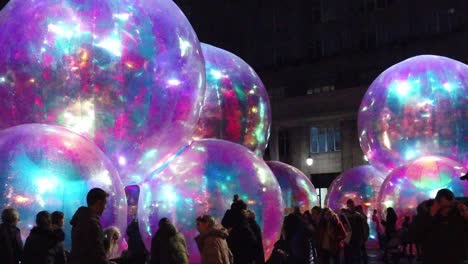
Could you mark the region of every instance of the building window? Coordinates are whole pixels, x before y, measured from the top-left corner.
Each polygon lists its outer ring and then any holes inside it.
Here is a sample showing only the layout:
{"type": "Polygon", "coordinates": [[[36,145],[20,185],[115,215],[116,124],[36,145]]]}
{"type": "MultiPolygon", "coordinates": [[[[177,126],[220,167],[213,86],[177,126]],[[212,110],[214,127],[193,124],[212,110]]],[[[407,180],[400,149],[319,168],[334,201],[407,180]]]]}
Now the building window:
{"type": "Polygon", "coordinates": [[[341,135],[339,129],[331,127],[329,128],[322,128],[312,127],[310,131],[311,138],[310,139],[310,153],[322,153],[340,151],[341,149],[341,135]]]}

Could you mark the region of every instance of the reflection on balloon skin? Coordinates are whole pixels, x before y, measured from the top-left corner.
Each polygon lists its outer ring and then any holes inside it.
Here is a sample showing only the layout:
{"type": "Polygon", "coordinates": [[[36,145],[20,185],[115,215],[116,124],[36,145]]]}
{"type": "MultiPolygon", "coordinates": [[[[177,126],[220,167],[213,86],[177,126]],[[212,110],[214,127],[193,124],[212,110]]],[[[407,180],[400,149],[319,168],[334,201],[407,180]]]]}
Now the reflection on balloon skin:
{"type": "Polygon", "coordinates": [[[467,157],[468,140],[467,140],[466,119],[468,115],[468,66],[460,62],[445,57],[425,55],[411,58],[392,66],[382,73],[370,86],[361,104],[358,119],[358,125],[361,147],[371,164],[382,170],[389,171],[413,159],[429,155],[439,155],[463,162],[467,157]]]}
{"type": "Polygon", "coordinates": [[[346,203],[348,199],[352,199],[355,203],[355,205],[362,205],[365,213],[368,219],[368,222],[371,226],[370,230],[371,232],[370,237],[373,239],[377,237],[375,233],[375,228],[371,218],[373,210],[378,208],[378,194],[381,186],[384,181],[385,177],[383,173],[372,166],[368,165],[364,165],[355,167],[344,172],[335,179],[330,186],[325,201],[325,205],[333,210],[337,211],[343,208],[346,208],[346,203]]]}
{"type": "Polygon", "coordinates": [[[271,117],[271,109],[268,94],[261,80],[254,70],[244,61],[237,56],[227,51],[203,43],[201,45],[206,64],[206,92],[199,122],[195,132],[195,139],[210,138],[215,138],[229,141],[243,145],[251,150],[262,157],[267,144],[270,133],[271,117]]]}
{"type": "Polygon", "coordinates": [[[267,161],[266,163],[272,171],[280,186],[284,205],[287,210],[299,206],[304,206],[308,210],[312,209],[315,206],[320,206],[314,185],[311,182],[309,178],[296,168],[284,163],[276,161],[267,161]]]}
{"type": "MultiPolygon", "coordinates": [[[[57,210],[65,213],[65,233],[70,234],[71,227],[69,221],[77,209],[81,206],[86,206],[86,195],[91,188],[98,187],[103,189],[110,194],[106,209],[101,219],[104,228],[110,226],[116,226],[121,230],[125,230],[127,207],[124,190],[116,169],[95,144],[84,137],[73,132],[63,127],[37,124],[28,124],[14,127],[0,131],[0,199],[3,207],[13,207],[19,210],[21,220],[19,224],[23,240],[28,236],[31,229],[35,224],[35,216],[38,211],[47,210],[51,212],[57,210]]],[[[65,243],[68,249],[70,245],[70,236],[67,235],[65,243]]]]}
{"type": "Polygon", "coordinates": [[[262,228],[263,236],[263,242],[266,257],[270,256],[274,244],[279,237],[282,223],[283,207],[280,188],[273,174],[263,160],[243,146],[226,141],[213,139],[207,139],[194,142],[183,152],[178,155],[164,170],[142,185],[140,194],[138,214],[141,222],[140,228],[145,245],[149,248],[151,243],[151,236],[155,233],[159,219],[163,217],[168,217],[182,233],[186,238],[191,263],[199,263],[200,258],[197,246],[193,239],[197,234],[195,223],[196,217],[205,214],[211,214],[220,222],[226,210],[230,208],[234,194],[238,194],[256,214],[257,221],[262,228]]]}
{"type": "Polygon", "coordinates": [[[0,62],[0,113],[0,128],[29,123],[59,124],[92,138],[118,168],[121,176],[126,184],[141,182],[145,176],[158,169],[179,149],[190,142],[198,118],[205,87],[204,61],[199,42],[190,24],[177,6],[171,0],[95,0],[91,1],[53,0],[12,0],[0,13],[0,62]]]}
{"type": "Polygon", "coordinates": [[[433,199],[439,189],[447,188],[453,191],[456,197],[468,197],[468,182],[458,179],[468,171],[460,164],[452,160],[443,157],[435,156],[427,156],[415,160],[392,171],[388,176],[382,185],[379,196],[379,204],[382,213],[389,207],[393,207],[397,213],[400,226],[404,217],[416,214],[416,208],[422,202],[428,199],[433,199]]]}

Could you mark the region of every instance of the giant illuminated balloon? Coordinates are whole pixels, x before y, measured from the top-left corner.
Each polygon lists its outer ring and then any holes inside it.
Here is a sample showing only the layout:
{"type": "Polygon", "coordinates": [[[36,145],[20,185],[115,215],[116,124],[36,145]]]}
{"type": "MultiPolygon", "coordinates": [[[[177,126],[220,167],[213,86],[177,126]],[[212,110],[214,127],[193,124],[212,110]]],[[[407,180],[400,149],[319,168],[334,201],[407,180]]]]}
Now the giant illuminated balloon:
{"type": "Polygon", "coordinates": [[[439,155],[449,157],[462,162],[468,149],[466,123],[466,119],[468,115],[468,66],[460,62],[445,57],[425,55],[411,58],[392,66],[382,73],[370,86],[360,106],[358,121],[361,147],[371,164],[385,170],[390,170],[416,158],[428,155],[439,155]]]}
{"type": "Polygon", "coordinates": [[[101,219],[103,227],[114,225],[124,231],[126,226],[126,217],[127,207],[124,190],[116,169],[95,144],[84,137],[63,127],[37,124],[25,124],[0,131],[0,200],[3,207],[13,207],[19,210],[21,220],[19,226],[24,240],[28,234],[30,230],[35,224],[35,216],[39,211],[46,210],[50,212],[57,210],[65,213],[65,223],[66,243],[69,247],[70,237],[70,228],[69,221],[77,209],[81,206],[86,206],[86,195],[91,188],[98,187],[103,189],[110,194],[107,206],[101,219]]]}
{"type": "Polygon", "coordinates": [[[427,156],[415,160],[392,171],[386,179],[381,188],[379,198],[380,207],[383,213],[389,207],[393,207],[398,215],[400,224],[405,215],[411,216],[416,213],[416,209],[418,205],[425,200],[434,198],[438,190],[445,188],[452,190],[457,197],[468,197],[468,182],[458,179],[468,171],[460,164],[452,160],[443,157],[433,156],[427,156]]]}
{"type": "Polygon", "coordinates": [[[206,64],[206,92],[198,126],[196,129],[195,138],[216,138],[225,140],[240,144],[245,146],[259,155],[262,156],[267,145],[270,132],[271,118],[271,114],[269,98],[266,90],[261,80],[254,70],[244,61],[235,55],[222,49],[205,44],[201,44],[206,64]]]}
{"type": "Polygon", "coordinates": [[[285,208],[292,208],[298,206],[304,206],[308,209],[311,209],[315,206],[320,206],[314,185],[311,182],[309,178],[296,168],[287,164],[281,162],[275,161],[266,161],[267,165],[269,166],[277,180],[281,188],[283,200],[285,208]]]}
{"type": "Polygon", "coordinates": [[[199,115],[205,84],[204,62],[198,40],[190,24],[177,6],[170,0],[95,0],[91,1],[55,0],[12,0],[0,13],[0,113],[0,129],[24,123],[36,123],[59,124],[92,138],[118,168],[126,183],[139,182],[147,174],[161,167],[168,158],[191,139],[199,115]]]}
{"type": "Polygon", "coordinates": [[[281,228],[283,207],[280,188],[273,174],[263,160],[244,147],[227,141],[211,139],[194,142],[171,162],[161,173],[142,185],[140,194],[138,215],[141,222],[140,229],[145,244],[149,249],[151,242],[151,236],[156,232],[159,219],[167,216],[186,237],[191,263],[199,263],[200,259],[197,247],[193,238],[197,235],[195,221],[196,217],[205,214],[211,214],[220,222],[226,210],[230,208],[234,194],[238,194],[256,214],[257,220],[263,231],[263,242],[266,257],[270,255],[274,244],[279,237],[281,228]]]}
{"type": "Polygon", "coordinates": [[[346,207],[346,201],[349,199],[353,199],[356,205],[362,205],[367,208],[372,209],[376,209],[377,196],[385,177],[380,171],[369,165],[363,165],[355,167],[344,172],[335,179],[329,187],[325,203],[329,207],[334,210],[338,210],[346,207]]]}
{"type": "Polygon", "coordinates": [[[344,172],[333,181],[329,188],[325,201],[326,206],[336,211],[346,207],[346,203],[348,199],[352,199],[356,205],[362,205],[364,212],[366,215],[371,226],[370,231],[371,231],[370,238],[372,239],[376,238],[374,223],[371,221],[372,211],[378,208],[378,196],[380,188],[385,178],[384,174],[372,166],[368,165],[362,165],[350,169],[344,172]]]}

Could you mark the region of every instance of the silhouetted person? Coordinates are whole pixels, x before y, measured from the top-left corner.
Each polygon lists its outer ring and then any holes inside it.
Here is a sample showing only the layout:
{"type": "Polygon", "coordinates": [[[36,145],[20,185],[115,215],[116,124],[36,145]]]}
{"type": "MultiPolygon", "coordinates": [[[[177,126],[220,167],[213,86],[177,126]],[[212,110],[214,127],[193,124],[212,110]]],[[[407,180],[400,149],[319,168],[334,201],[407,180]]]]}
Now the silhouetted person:
{"type": "Polygon", "coordinates": [[[100,264],[106,264],[110,263],[106,256],[104,245],[104,235],[100,221],[100,218],[106,207],[108,195],[105,191],[99,188],[92,188],[87,195],[87,207],[80,207],[73,216],[70,222],[72,229],[71,233],[72,245],[70,259],[70,263],[75,264],[83,264],[87,263],[100,264]]]}
{"type": "Polygon", "coordinates": [[[288,261],[291,263],[309,263],[312,252],[312,248],[310,243],[310,239],[312,234],[303,216],[303,212],[300,207],[294,207],[294,212],[285,217],[283,226],[285,233],[285,238],[287,245],[288,261]]]}
{"type": "Polygon", "coordinates": [[[57,237],[51,228],[51,215],[46,211],[40,211],[36,216],[36,226],[31,230],[30,234],[26,240],[24,247],[24,254],[22,264],[48,264],[53,262],[55,256],[53,250],[54,246],[58,243],[57,237]]]}
{"type": "Polygon", "coordinates": [[[23,250],[23,243],[21,239],[20,231],[17,227],[19,220],[19,214],[17,210],[13,208],[7,208],[2,211],[1,220],[2,218],[2,224],[0,224],[0,257],[1,263],[8,264],[18,264],[22,260],[23,250]]]}
{"type": "Polygon", "coordinates": [[[382,220],[381,222],[385,229],[386,240],[387,239],[388,240],[394,235],[396,231],[396,227],[397,217],[396,213],[392,207],[388,207],[386,211],[386,220],[382,220]]]}
{"type": "Polygon", "coordinates": [[[367,252],[366,245],[365,245],[369,237],[370,233],[370,228],[368,222],[367,216],[361,204],[355,207],[356,211],[356,212],[360,213],[363,217],[364,221],[363,223],[364,231],[364,241],[361,245],[361,257],[363,261],[364,264],[367,264],[368,262],[368,257],[367,252]]]}
{"type": "Polygon", "coordinates": [[[346,232],[344,227],[340,220],[338,215],[334,213],[331,209],[326,208],[322,211],[323,213],[322,220],[319,227],[319,238],[321,247],[320,252],[320,263],[326,264],[333,263],[340,263],[339,257],[341,249],[343,245],[343,241],[346,236],[346,232]]]}
{"type": "Polygon", "coordinates": [[[226,239],[229,235],[227,230],[222,227],[217,225],[215,220],[212,216],[204,215],[196,219],[196,225],[199,235],[195,238],[201,257],[201,264],[234,264],[233,256],[228,246],[226,239]]]}
{"type": "Polygon", "coordinates": [[[150,264],[188,264],[188,253],[184,236],[179,232],[177,230],[175,226],[170,222],[168,218],[162,218],[159,222],[159,228],[152,238],[151,247],[151,255],[150,264]]]}
{"type": "Polygon", "coordinates": [[[149,254],[142,240],[141,235],[139,231],[139,225],[137,219],[133,219],[127,228],[126,232],[128,240],[127,239],[128,245],[128,252],[127,250],[128,263],[135,264],[144,264],[149,254]]]}
{"type": "Polygon", "coordinates": [[[240,210],[239,207],[243,206],[243,205],[239,203],[239,198],[238,194],[235,194],[233,197],[233,201],[231,205],[230,209],[226,210],[226,211],[222,219],[221,223],[224,227],[228,229],[228,230],[231,229],[234,224],[235,221],[234,216],[234,211],[236,210],[240,210]]]}
{"type": "Polygon", "coordinates": [[[416,238],[422,242],[422,259],[424,264],[441,263],[449,263],[458,264],[463,262],[467,245],[466,231],[468,227],[468,210],[466,206],[455,201],[453,192],[447,189],[442,189],[437,192],[435,199],[428,200],[419,205],[418,212],[414,222],[415,234],[416,238]]]}
{"type": "Polygon", "coordinates": [[[53,249],[53,254],[54,264],[63,264],[67,263],[67,253],[65,250],[64,246],[65,234],[63,230],[64,224],[64,216],[63,212],[56,211],[51,214],[52,230],[56,236],[57,242],[53,249]]]}
{"type": "Polygon", "coordinates": [[[352,264],[357,263],[361,263],[364,259],[365,256],[362,256],[362,246],[366,240],[366,227],[367,223],[365,217],[356,211],[355,205],[353,200],[349,199],[347,203],[346,217],[350,225],[351,229],[351,237],[348,244],[345,247],[344,253],[345,257],[345,263],[350,263],[352,264]]]}
{"type": "Polygon", "coordinates": [[[224,226],[229,229],[229,236],[227,240],[228,245],[234,257],[234,263],[239,264],[251,264],[255,262],[256,247],[258,243],[255,235],[250,226],[248,222],[247,215],[247,205],[241,200],[236,202],[231,210],[231,221],[228,226],[224,226]]]}
{"type": "Polygon", "coordinates": [[[262,241],[263,241],[262,236],[262,232],[260,227],[256,221],[256,217],[255,212],[251,210],[247,210],[247,217],[250,227],[254,234],[256,239],[255,254],[255,263],[258,264],[264,264],[265,262],[264,255],[264,251],[262,241]]]}

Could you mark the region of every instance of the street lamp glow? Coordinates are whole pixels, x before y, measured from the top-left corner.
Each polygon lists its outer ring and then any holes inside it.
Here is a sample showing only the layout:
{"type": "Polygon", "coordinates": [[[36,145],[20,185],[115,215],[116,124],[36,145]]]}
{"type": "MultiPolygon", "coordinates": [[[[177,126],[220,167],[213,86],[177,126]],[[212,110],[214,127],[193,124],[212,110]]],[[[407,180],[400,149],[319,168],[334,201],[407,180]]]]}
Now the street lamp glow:
{"type": "Polygon", "coordinates": [[[306,159],[306,163],[308,166],[312,166],[314,161],[311,157],[309,157],[306,159]]]}

